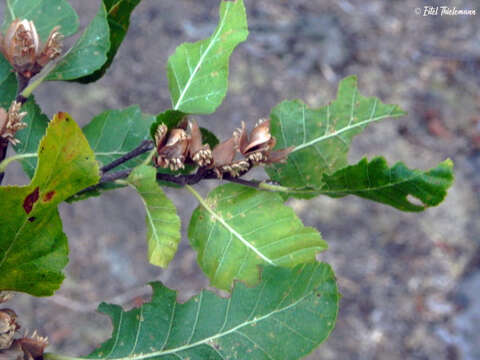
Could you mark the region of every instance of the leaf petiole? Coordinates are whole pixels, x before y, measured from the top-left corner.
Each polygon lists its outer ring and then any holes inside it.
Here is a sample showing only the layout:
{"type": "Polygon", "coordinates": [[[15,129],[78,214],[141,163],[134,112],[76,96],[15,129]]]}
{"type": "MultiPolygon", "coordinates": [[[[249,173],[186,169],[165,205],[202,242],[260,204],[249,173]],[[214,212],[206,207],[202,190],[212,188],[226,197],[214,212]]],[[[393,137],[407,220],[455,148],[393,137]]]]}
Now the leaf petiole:
{"type": "Polygon", "coordinates": [[[35,78],[35,80],[28,85],[21,93],[20,95],[25,98],[28,98],[32,93],[46,78],[49,74],[55,67],[57,63],[55,62],[49,62],[43,69],[35,78]]]}
{"type": "Polygon", "coordinates": [[[44,354],[43,355],[43,359],[48,360],[84,360],[84,358],[80,358],[67,356],[53,353],[46,353],[44,354]]]}
{"type": "Polygon", "coordinates": [[[157,151],[157,150],[155,147],[148,155],[147,157],[142,164],[146,166],[151,165],[151,162],[153,157],[157,151]]]}
{"type": "Polygon", "coordinates": [[[17,154],[9,157],[4,160],[0,163],[0,173],[1,173],[5,172],[6,168],[11,162],[16,161],[17,161],[28,158],[34,158],[38,157],[38,154],[36,153],[26,153],[24,154],[17,154]]]}
{"type": "Polygon", "coordinates": [[[262,190],[266,190],[276,192],[290,192],[293,190],[291,189],[283,186],[271,184],[269,184],[265,182],[261,182],[258,184],[258,188],[262,190]]]}

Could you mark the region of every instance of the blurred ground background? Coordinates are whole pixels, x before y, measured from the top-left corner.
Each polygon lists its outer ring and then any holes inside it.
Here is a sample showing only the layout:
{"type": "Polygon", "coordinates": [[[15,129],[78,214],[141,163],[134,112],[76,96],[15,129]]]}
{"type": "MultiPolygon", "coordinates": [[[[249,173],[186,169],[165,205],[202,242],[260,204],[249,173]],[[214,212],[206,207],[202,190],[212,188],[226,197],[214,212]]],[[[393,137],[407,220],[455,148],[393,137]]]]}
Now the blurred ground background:
{"type": "MultiPolygon", "coordinates": [[[[480,255],[478,249],[480,234],[480,42],[480,3],[473,1],[436,1],[326,0],[246,0],[251,32],[248,41],[236,50],[231,62],[230,90],[224,103],[216,114],[197,118],[202,126],[213,129],[225,139],[244,119],[251,127],[258,118],[266,116],[274,105],[287,98],[301,98],[312,106],[322,106],[334,98],[338,81],[346,75],[358,74],[361,93],[378,96],[385,102],[398,104],[409,112],[409,116],[373,125],[354,141],[350,156],[352,163],[364,156],[385,155],[390,162],[403,161],[411,167],[426,169],[449,157],[455,161],[456,181],[443,205],[420,214],[402,213],[388,207],[352,197],[337,200],[321,197],[310,202],[290,201],[307,226],[316,226],[330,245],[330,250],[320,256],[336,270],[342,298],[337,326],[330,338],[308,359],[422,359],[447,360],[480,358],[480,255]],[[477,16],[428,17],[416,16],[414,9],[426,5],[445,5],[477,10],[477,16]]],[[[19,295],[11,305],[21,316],[23,327],[50,336],[51,350],[74,355],[85,355],[110,335],[110,320],[94,311],[101,300],[132,306],[148,299],[149,289],[142,285],[149,281],[159,280],[178,290],[180,299],[185,300],[209,284],[195,263],[195,255],[185,235],[175,260],[167,270],[152,267],[146,260],[144,211],[140,200],[133,191],[127,189],[106,194],[101,198],[60,207],[71,251],[66,279],[60,291],[52,298],[38,299],[19,295]]],[[[144,0],[134,13],[130,30],[113,65],[101,81],[87,86],[70,83],[50,83],[42,85],[36,92],[37,100],[49,116],[58,111],[68,111],[83,125],[101,111],[137,104],[147,113],[158,113],[170,106],[165,70],[168,57],[180,43],[208,37],[216,25],[218,1],[170,0],[144,0]]],[[[185,191],[167,191],[180,210],[185,229],[196,201],[185,191]]],[[[99,1],[72,0],[84,27],[95,14],[99,1]]],[[[26,183],[19,167],[10,167],[7,179],[8,183],[26,183]]],[[[204,194],[216,184],[212,182],[199,186],[204,194]]]]}

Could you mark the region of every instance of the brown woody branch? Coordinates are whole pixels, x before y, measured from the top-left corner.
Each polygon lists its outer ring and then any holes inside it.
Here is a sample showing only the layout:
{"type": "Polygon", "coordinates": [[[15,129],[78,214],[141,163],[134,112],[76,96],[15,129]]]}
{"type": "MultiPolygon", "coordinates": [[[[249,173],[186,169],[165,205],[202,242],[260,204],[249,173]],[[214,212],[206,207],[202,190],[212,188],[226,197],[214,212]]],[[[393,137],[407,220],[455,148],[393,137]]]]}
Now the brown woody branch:
{"type": "MultiPolygon", "coordinates": [[[[23,105],[27,100],[28,99],[21,95],[22,91],[27,87],[30,79],[25,77],[21,74],[17,74],[17,78],[18,86],[17,90],[16,101],[21,103],[23,105]]],[[[5,159],[7,154],[9,143],[8,139],[0,138],[0,163],[5,159]]],[[[5,172],[1,172],[3,173],[0,173],[0,186],[2,182],[4,177],[5,172]]]]}
{"type": "Polygon", "coordinates": [[[112,162],[106,165],[101,168],[102,173],[105,173],[118,166],[140,155],[153,149],[154,147],[153,141],[149,140],[145,140],[136,148],[130,152],[126,154],[112,162]]]}
{"type": "MultiPolygon", "coordinates": [[[[147,151],[151,150],[151,141],[144,141],[140,146],[111,163],[106,165],[101,169],[103,174],[98,184],[85,188],[75,195],[76,196],[82,195],[91,191],[98,190],[102,185],[126,178],[130,175],[132,169],[125,169],[114,172],[106,173],[109,170],[138,156],[147,151]]],[[[204,180],[220,180],[214,170],[204,167],[199,167],[196,173],[184,175],[157,173],[156,177],[157,181],[163,182],[167,182],[181,186],[194,185],[204,180]]],[[[259,188],[260,181],[247,180],[232,176],[228,174],[224,174],[222,180],[255,188],[259,188]]]]}

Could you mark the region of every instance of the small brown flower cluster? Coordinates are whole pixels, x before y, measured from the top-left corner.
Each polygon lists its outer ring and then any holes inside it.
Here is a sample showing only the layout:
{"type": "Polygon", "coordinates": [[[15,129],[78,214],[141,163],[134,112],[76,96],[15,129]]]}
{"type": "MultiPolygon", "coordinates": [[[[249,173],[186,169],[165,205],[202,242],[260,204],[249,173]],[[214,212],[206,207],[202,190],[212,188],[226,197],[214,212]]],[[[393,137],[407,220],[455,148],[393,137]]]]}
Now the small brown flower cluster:
{"type": "Polygon", "coordinates": [[[46,43],[42,46],[40,39],[34,24],[32,21],[16,19],[11,23],[4,36],[0,35],[0,50],[8,61],[12,65],[16,72],[28,79],[38,73],[49,62],[58,57],[61,53],[63,42],[63,35],[59,32],[60,26],[55,27],[51,32],[46,43]]]}
{"type": "MultiPolygon", "coordinates": [[[[42,358],[43,353],[45,348],[48,344],[48,339],[44,337],[39,336],[36,331],[30,336],[25,335],[23,338],[15,338],[16,333],[20,329],[20,325],[17,322],[17,315],[12,309],[0,309],[0,360],[34,360],[42,358]]],[[[8,301],[12,296],[10,293],[0,293],[0,303],[8,301]]]]}
{"type": "Polygon", "coordinates": [[[195,121],[185,120],[176,128],[169,131],[166,125],[160,125],[157,129],[155,136],[155,143],[158,150],[154,161],[157,166],[170,169],[174,171],[184,168],[185,163],[193,163],[201,167],[212,168],[219,179],[226,173],[233,177],[238,177],[250,170],[253,166],[269,164],[285,161],[292,148],[288,148],[272,152],[277,140],[270,134],[270,120],[261,119],[249,135],[246,130],[244,121],[241,128],[235,131],[232,137],[216,146],[212,151],[208,144],[202,144],[202,138],[198,125],[195,121]],[[242,156],[242,159],[235,160],[238,153],[242,156]]]}
{"type": "Polygon", "coordinates": [[[17,139],[15,137],[16,132],[26,127],[27,125],[21,121],[28,114],[25,112],[20,112],[21,103],[13,101],[7,113],[6,109],[0,108],[0,138],[7,140],[13,145],[19,144],[17,143],[21,142],[17,139]]]}

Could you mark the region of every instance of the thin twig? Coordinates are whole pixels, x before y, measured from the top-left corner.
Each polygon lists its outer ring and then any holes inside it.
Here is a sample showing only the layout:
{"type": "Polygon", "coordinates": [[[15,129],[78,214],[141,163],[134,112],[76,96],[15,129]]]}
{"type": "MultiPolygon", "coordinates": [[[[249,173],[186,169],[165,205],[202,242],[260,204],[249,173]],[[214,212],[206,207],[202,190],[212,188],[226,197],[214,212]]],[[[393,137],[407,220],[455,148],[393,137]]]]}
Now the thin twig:
{"type": "MultiPolygon", "coordinates": [[[[17,74],[17,84],[18,82],[17,90],[16,101],[19,102],[23,105],[27,100],[28,99],[21,94],[24,89],[28,86],[30,79],[25,77],[20,74],[17,74]]],[[[9,141],[5,139],[1,138],[0,139],[0,164],[6,158],[7,152],[8,151],[9,141]]],[[[4,178],[4,172],[3,172],[1,173],[0,174],[0,186],[4,178]]]]}
{"type": "Polygon", "coordinates": [[[101,185],[118,180],[123,179],[128,177],[132,170],[133,169],[124,169],[126,170],[121,170],[116,172],[104,174],[101,178],[98,184],[90,186],[80,191],[73,196],[78,196],[84,194],[88,192],[97,190],[101,185]]]}
{"type": "MultiPolygon", "coordinates": [[[[7,151],[8,149],[9,141],[5,139],[1,138],[0,139],[0,164],[6,157],[7,151]]],[[[2,183],[4,176],[4,174],[6,173],[2,172],[0,174],[0,184],[2,183]]]]}
{"type": "Polygon", "coordinates": [[[16,101],[21,103],[22,105],[27,101],[27,97],[23,96],[22,93],[25,88],[29,85],[30,79],[31,78],[27,78],[22,75],[18,73],[17,76],[18,87],[17,92],[16,101]]]}
{"type": "Polygon", "coordinates": [[[101,168],[102,173],[105,173],[126,162],[140,155],[153,149],[154,146],[153,141],[149,140],[144,140],[138,147],[126,154],[112,162],[106,165],[101,168]]]}
{"type": "Polygon", "coordinates": [[[226,175],[228,176],[224,176],[223,179],[229,182],[235,183],[250,187],[258,189],[261,182],[260,182],[256,180],[248,180],[240,178],[230,177],[232,176],[226,175]]]}
{"type": "MultiPolygon", "coordinates": [[[[194,185],[204,180],[219,180],[213,169],[203,168],[204,167],[198,169],[195,174],[179,175],[157,173],[156,177],[157,181],[168,182],[184,187],[187,185],[194,185]]],[[[101,178],[98,184],[86,188],[77,193],[76,196],[84,194],[88,192],[97,190],[98,188],[107,183],[126,178],[130,175],[132,169],[126,169],[115,172],[104,174],[101,178]]],[[[259,181],[249,180],[233,177],[227,174],[225,174],[222,180],[235,183],[254,188],[259,188],[261,183],[259,181]]]]}

